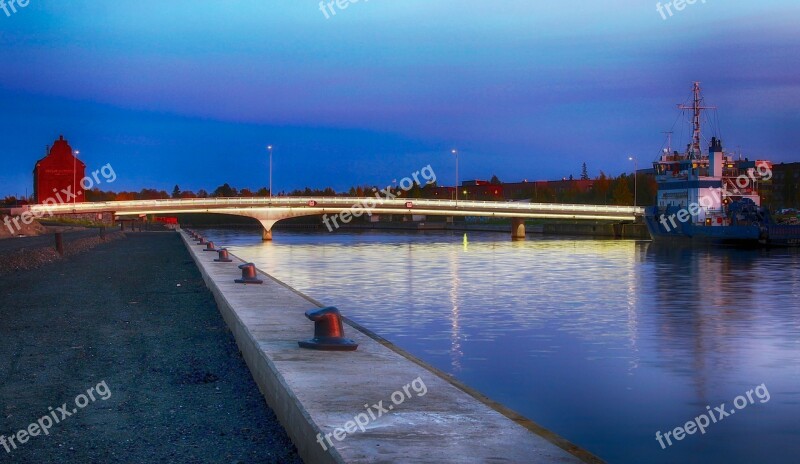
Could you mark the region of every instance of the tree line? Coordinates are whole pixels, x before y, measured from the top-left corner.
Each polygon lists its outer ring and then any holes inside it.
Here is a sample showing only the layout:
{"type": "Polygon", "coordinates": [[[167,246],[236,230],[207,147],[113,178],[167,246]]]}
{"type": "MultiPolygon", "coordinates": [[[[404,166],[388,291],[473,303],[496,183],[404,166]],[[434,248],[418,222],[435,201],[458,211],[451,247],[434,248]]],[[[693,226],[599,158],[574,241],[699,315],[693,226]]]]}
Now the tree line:
{"type": "MultiPolygon", "coordinates": [[[[602,172],[594,179],[589,190],[581,189],[577,183],[560,183],[557,189],[548,184],[530,183],[531,187],[512,195],[508,192],[503,193],[504,199],[513,200],[530,200],[534,202],[627,205],[633,204],[634,188],[638,190],[637,197],[639,205],[649,205],[654,203],[657,189],[653,175],[639,175],[634,186],[634,174],[621,174],[616,177],[611,177],[602,172]]],[[[229,183],[225,183],[210,192],[203,189],[195,191],[181,189],[179,185],[175,185],[172,191],[144,188],[139,191],[106,191],[95,188],[85,192],[86,200],[91,202],[226,197],[266,197],[271,194],[267,186],[256,189],[232,187],[229,183]]],[[[363,197],[371,196],[387,187],[375,185],[352,186],[348,190],[338,192],[329,186],[323,189],[307,187],[286,192],[276,192],[275,197],[294,196],[332,197],[337,196],[363,197]]],[[[441,189],[434,183],[423,186],[415,184],[410,190],[404,191],[393,185],[388,187],[389,192],[399,197],[408,198],[441,198],[441,189]]],[[[2,201],[2,205],[8,207],[28,203],[25,198],[7,196],[2,201]]],[[[484,200],[499,199],[496,195],[471,194],[467,199],[484,200]]],[[[503,185],[499,178],[493,174],[489,185],[503,185]]],[[[590,180],[584,163],[580,180],[590,180]]]]}

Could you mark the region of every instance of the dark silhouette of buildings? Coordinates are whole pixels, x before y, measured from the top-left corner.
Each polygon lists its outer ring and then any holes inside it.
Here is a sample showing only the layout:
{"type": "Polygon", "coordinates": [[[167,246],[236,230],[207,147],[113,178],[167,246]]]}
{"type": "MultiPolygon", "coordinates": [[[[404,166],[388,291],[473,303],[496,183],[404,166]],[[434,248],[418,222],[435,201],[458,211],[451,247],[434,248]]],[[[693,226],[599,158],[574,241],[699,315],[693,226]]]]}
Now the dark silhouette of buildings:
{"type": "Polygon", "coordinates": [[[770,205],[772,209],[795,208],[800,208],[800,162],[788,163],[773,164],[773,177],[771,180],[771,198],[770,205]]]}

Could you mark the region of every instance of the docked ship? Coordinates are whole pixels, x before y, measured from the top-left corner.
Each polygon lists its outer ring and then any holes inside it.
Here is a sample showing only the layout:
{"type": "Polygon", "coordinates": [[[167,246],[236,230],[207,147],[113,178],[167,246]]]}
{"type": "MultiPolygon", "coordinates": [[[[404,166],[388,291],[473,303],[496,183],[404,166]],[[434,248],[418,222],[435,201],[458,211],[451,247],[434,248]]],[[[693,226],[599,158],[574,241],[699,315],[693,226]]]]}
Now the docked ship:
{"type": "Polygon", "coordinates": [[[699,82],[694,82],[693,105],[680,105],[678,109],[691,111],[693,130],[692,139],[684,153],[673,151],[669,145],[662,152],[658,160],[653,163],[658,189],[656,205],[646,209],[644,218],[650,234],[655,242],[672,242],[677,243],[775,247],[800,246],[800,226],[779,224],[775,222],[767,209],[761,206],[761,199],[758,191],[759,185],[772,178],[772,163],[764,160],[735,159],[733,155],[725,152],[720,139],[713,136],[707,152],[701,151],[701,116],[703,111],[715,108],[704,106],[699,82]]]}

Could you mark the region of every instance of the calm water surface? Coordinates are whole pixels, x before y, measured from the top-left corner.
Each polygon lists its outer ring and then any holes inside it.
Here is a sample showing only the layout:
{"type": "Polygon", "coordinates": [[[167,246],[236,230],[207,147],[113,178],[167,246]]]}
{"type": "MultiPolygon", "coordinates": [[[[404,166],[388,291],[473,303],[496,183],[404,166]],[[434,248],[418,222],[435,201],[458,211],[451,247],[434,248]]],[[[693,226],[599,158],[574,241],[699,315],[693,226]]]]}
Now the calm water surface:
{"type": "Polygon", "coordinates": [[[313,298],[330,305],[426,361],[612,463],[796,463],[800,454],[800,253],[791,251],[679,250],[660,249],[647,242],[551,238],[513,242],[504,234],[470,233],[466,245],[463,235],[445,232],[415,233],[360,232],[330,234],[277,231],[273,243],[263,243],[255,230],[207,230],[206,236],[313,298]],[[723,403],[732,410],[734,398],[764,383],[770,399],[763,403],[754,395],[755,403],[708,427],[705,435],[692,434],[663,450],[655,438],[656,430],[664,433],[723,403]]]}

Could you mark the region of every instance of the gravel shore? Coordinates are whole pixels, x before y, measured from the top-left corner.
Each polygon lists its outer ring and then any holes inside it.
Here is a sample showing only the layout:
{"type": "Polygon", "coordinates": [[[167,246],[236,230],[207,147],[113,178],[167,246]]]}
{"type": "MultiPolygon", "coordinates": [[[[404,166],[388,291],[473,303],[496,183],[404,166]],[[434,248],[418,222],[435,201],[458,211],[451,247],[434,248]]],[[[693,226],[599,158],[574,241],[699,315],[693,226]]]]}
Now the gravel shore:
{"type": "Polygon", "coordinates": [[[46,436],[41,433],[7,452],[0,442],[0,460],[11,462],[141,463],[158,462],[228,462],[301,463],[295,449],[262,397],[195,266],[176,233],[130,233],[125,240],[114,241],[32,271],[20,271],[0,277],[0,433],[7,438],[52,414],[63,421],[53,425],[46,436]],[[55,411],[65,403],[70,416],[55,411]]]}
{"type": "Polygon", "coordinates": [[[101,238],[99,231],[95,230],[82,231],[64,234],[63,238],[64,252],[63,256],[56,251],[54,234],[31,237],[8,239],[0,242],[0,276],[13,272],[36,269],[48,265],[65,258],[85,252],[101,244],[125,238],[125,233],[115,230],[105,233],[101,238]]]}

